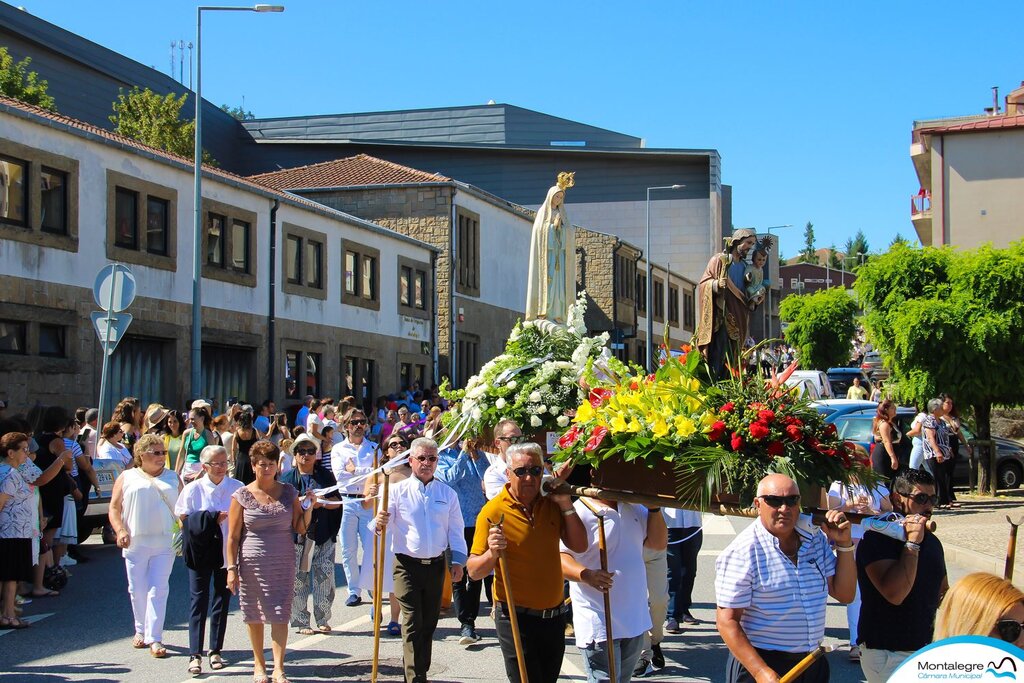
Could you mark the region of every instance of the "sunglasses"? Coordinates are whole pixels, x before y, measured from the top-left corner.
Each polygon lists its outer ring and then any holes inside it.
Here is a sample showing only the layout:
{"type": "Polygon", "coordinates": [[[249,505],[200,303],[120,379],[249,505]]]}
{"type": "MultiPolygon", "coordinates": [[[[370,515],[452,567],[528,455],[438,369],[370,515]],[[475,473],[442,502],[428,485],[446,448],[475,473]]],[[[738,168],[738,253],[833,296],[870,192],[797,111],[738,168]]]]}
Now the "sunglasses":
{"type": "Polygon", "coordinates": [[[435,455],[430,456],[416,456],[412,458],[420,462],[436,462],[439,458],[435,455]]]}
{"type": "Polygon", "coordinates": [[[762,501],[771,507],[777,509],[785,505],[789,507],[794,507],[799,504],[801,497],[798,493],[791,495],[784,496],[772,495],[764,495],[759,497],[762,501]]]}
{"type": "Polygon", "coordinates": [[[296,449],[294,454],[301,456],[311,456],[316,455],[317,451],[314,449],[296,449]]]}
{"type": "Polygon", "coordinates": [[[996,628],[1001,639],[1006,642],[1014,642],[1020,637],[1024,622],[1020,622],[1010,619],[1001,619],[996,622],[996,628]]]}
{"type": "Polygon", "coordinates": [[[539,477],[543,472],[543,467],[536,465],[532,466],[524,466],[513,469],[512,471],[517,477],[522,478],[528,474],[534,477],[539,477]]]}
{"type": "Polygon", "coordinates": [[[150,450],[145,452],[147,453],[147,454],[155,456],[166,456],[168,451],[164,450],[150,450]]]}
{"type": "Polygon", "coordinates": [[[391,443],[387,444],[386,448],[389,450],[394,450],[403,448],[403,444],[399,442],[393,442],[395,443],[391,443]]]}
{"type": "Polygon", "coordinates": [[[350,426],[363,426],[367,425],[367,420],[363,420],[355,419],[357,420],[352,420],[348,422],[349,427],[350,426]]]}
{"type": "Polygon", "coordinates": [[[523,435],[516,436],[504,436],[496,437],[495,441],[505,441],[511,444],[520,444],[526,442],[527,437],[523,435]]]}
{"type": "Polygon", "coordinates": [[[923,493],[918,493],[914,495],[910,495],[909,493],[904,493],[898,492],[902,496],[914,502],[919,505],[923,505],[930,504],[934,506],[938,501],[938,495],[930,495],[923,493]]]}

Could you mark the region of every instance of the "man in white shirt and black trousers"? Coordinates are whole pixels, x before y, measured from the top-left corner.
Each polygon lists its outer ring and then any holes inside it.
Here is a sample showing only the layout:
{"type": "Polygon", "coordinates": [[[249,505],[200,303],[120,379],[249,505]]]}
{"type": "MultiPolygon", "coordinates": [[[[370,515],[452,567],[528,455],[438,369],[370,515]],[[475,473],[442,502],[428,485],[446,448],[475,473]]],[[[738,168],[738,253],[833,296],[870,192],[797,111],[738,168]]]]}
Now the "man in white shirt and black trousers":
{"type": "MultiPolygon", "coordinates": [[[[840,510],[828,510],[822,533],[805,531],[796,527],[801,508],[799,488],[793,480],[781,474],[771,474],[760,481],[754,503],[759,517],[734,539],[716,561],[717,628],[730,652],[726,665],[726,682],[775,683],[804,657],[819,647],[824,636],[826,604],[829,595],[845,605],[854,599],[857,577],[850,523],[840,510]],[[836,554],[828,545],[834,543],[836,554]]],[[[827,683],[830,677],[827,658],[821,657],[797,680],[801,683],[827,683]]]]}
{"type": "Polygon", "coordinates": [[[464,523],[457,495],[451,487],[434,477],[438,456],[438,446],[432,439],[421,437],[412,441],[409,460],[413,476],[396,484],[390,490],[388,508],[378,513],[375,526],[378,534],[388,525],[395,557],[394,574],[394,591],[402,610],[403,657],[406,683],[425,683],[430,665],[433,635],[439,618],[444,581],[461,581],[467,558],[467,545],[464,535],[464,523]],[[449,578],[444,553],[450,546],[452,559],[452,570],[449,578]]]}

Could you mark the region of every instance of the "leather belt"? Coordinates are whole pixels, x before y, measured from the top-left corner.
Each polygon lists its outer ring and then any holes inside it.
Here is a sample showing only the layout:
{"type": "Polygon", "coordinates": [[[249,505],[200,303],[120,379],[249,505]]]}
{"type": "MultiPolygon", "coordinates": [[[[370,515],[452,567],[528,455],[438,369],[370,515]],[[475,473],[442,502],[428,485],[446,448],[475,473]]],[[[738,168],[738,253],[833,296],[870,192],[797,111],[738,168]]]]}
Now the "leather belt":
{"type": "Polygon", "coordinates": [[[358,499],[362,499],[364,496],[361,494],[344,493],[340,493],[341,498],[358,499]]]}
{"type": "MultiPolygon", "coordinates": [[[[516,611],[517,614],[546,619],[557,617],[566,614],[570,608],[564,603],[554,608],[541,610],[517,606],[516,611]]],[[[508,614],[508,605],[503,602],[499,602],[504,612],[508,614]]]]}
{"type": "Polygon", "coordinates": [[[396,553],[395,556],[405,561],[409,561],[425,565],[430,565],[439,562],[444,562],[445,558],[444,554],[431,558],[420,558],[414,557],[401,553],[396,553]]]}

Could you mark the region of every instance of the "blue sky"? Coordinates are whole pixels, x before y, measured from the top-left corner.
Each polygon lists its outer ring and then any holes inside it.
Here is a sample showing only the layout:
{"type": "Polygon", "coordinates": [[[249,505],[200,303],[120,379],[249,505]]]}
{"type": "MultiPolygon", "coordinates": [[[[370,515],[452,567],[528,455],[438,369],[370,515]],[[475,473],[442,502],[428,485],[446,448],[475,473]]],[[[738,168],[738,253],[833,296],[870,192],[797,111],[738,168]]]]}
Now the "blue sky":
{"type": "MultiPolygon", "coordinates": [[[[284,0],[284,14],[204,13],[204,97],[218,103],[241,104],[261,117],[479,104],[492,99],[643,137],[651,147],[716,148],[722,156],[723,182],[732,185],[735,226],[795,225],[782,233],[782,251],[788,257],[802,246],[803,224],[813,221],[819,247],[842,243],[862,228],[873,250],[885,247],[897,232],[912,238],[908,199],[919,188],[908,154],[913,119],[980,113],[991,101],[990,86],[1000,86],[1000,97],[1024,81],[1024,45],[1019,37],[1024,2],[885,2],[577,2],[343,2],[332,0],[284,0]]],[[[22,0],[21,5],[37,16],[169,74],[170,40],[195,41],[195,4],[178,1],[22,0]]]]}

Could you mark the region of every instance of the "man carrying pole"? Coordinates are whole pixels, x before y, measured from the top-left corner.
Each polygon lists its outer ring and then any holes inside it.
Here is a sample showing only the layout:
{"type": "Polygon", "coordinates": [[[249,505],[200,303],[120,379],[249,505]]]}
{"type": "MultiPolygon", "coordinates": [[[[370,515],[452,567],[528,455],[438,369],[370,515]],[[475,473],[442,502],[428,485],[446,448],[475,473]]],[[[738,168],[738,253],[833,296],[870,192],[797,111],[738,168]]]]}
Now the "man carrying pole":
{"type": "Polygon", "coordinates": [[[559,551],[560,542],[577,553],[587,550],[587,534],[567,493],[541,496],[542,454],[540,447],[533,442],[511,445],[506,452],[508,483],[480,511],[467,568],[471,578],[480,579],[495,570],[500,554],[504,552],[505,571],[495,575],[493,592],[499,606],[496,623],[497,635],[504,659],[507,677],[514,683],[525,683],[520,676],[509,603],[513,601],[519,629],[522,655],[529,683],[553,683],[558,680],[565,649],[563,583],[559,551]],[[488,521],[502,519],[503,523],[492,528],[488,521]]]}
{"type": "Polygon", "coordinates": [[[391,527],[395,557],[394,578],[394,592],[402,610],[403,657],[406,683],[426,683],[431,661],[432,643],[440,612],[443,582],[460,580],[465,565],[467,545],[464,536],[464,524],[456,492],[433,476],[437,466],[438,444],[429,438],[421,437],[412,441],[409,461],[413,475],[390,488],[390,496],[387,508],[382,505],[374,524],[378,534],[383,534],[385,528],[391,527]],[[446,567],[445,550],[450,547],[452,555],[452,569],[449,577],[446,567]]]}
{"type": "MultiPolygon", "coordinates": [[[[771,474],[760,481],[754,503],[759,517],[733,540],[716,561],[717,627],[731,654],[726,663],[726,683],[774,683],[819,647],[824,636],[826,603],[829,596],[844,604],[854,599],[857,577],[850,523],[842,511],[828,510],[822,533],[798,530],[796,526],[801,509],[799,488],[793,480],[781,474],[771,474]],[[830,549],[830,542],[834,543],[839,558],[830,549]]],[[[826,683],[829,679],[828,660],[820,657],[801,675],[800,683],[826,683]]]]}
{"type": "Polygon", "coordinates": [[[574,506],[586,529],[589,547],[581,553],[563,544],[561,550],[562,573],[570,582],[576,643],[582,654],[589,683],[610,679],[609,650],[613,650],[616,683],[629,681],[641,655],[643,636],[652,624],[646,598],[646,573],[642,549],[663,550],[667,547],[667,527],[659,508],[648,508],[632,503],[580,498],[574,506]],[[608,570],[602,569],[600,539],[601,516],[603,519],[608,570]],[[608,632],[614,637],[612,649],[608,647],[608,632]],[[605,596],[609,599],[606,615],[605,596]]]}

